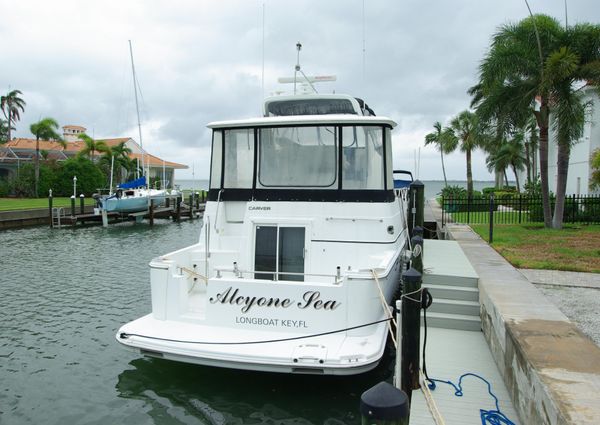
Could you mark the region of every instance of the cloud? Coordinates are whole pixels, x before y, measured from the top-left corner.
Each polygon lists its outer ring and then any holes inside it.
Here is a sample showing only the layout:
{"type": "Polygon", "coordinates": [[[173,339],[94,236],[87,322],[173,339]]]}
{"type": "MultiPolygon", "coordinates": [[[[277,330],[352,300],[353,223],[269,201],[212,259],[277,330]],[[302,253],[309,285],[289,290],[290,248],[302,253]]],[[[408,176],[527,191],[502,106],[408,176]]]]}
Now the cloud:
{"type": "MultiPolygon", "coordinates": [[[[137,76],[141,89],[140,101],[144,146],[168,160],[189,164],[191,169],[178,173],[179,178],[191,177],[193,163],[195,178],[208,177],[210,133],[206,128],[207,122],[259,116],[262,96],[281,89],[276,77],[293,75],[296,41],[302,41],[301,63],[306,74],[337,74],[338,81],[320,86],[321,91],[352,94],[364,98],[379,115],[389,116],[400,124],[394,132],[394,160],[398,167],[413,169],[415,152],[421,148],[421,179],[442,179],[438,155],[433,148],[423,146],[423,138],[435,121],[445,122],[470,105],[466,90],[477,81],[477,67],[497,26],[527,17],[527,9],[522,1],[488,2],[477,0],[411,0],[400,2],[389,0],[364,0],[364,53],[363,48],[363,0],[284,0],[164,1],[68,0],[57,2],[0,0],[1,14],[12,18],[0,20],[0,38],[3,43],[0,71],[0,91],[13,87],[21,90],[28,105],[17,127],[17,136],[29,137],[29,124],[47,115],[55,118],[62,124],[81,124],[97,137],[138,136],[128,42],[132,39],[137,76]],[[266,21],[264,29],[264,84],[263,88],[263,3],[266,21]]],[[[600,12],[595,0],[582,0],[569,3],[569,22],[599,22],[600,12]]],[[[535,12],[551,14],[561,19],[564,15],[564,0],[550,0],[531,4],[535,12]]],[[[447,171],[450,178],[464,179],[464,155],[457,153],[449,156],[447,171]]],[[[489,178],[482,153],[474,155],[474,176],[478,179],[489,178]]]]}

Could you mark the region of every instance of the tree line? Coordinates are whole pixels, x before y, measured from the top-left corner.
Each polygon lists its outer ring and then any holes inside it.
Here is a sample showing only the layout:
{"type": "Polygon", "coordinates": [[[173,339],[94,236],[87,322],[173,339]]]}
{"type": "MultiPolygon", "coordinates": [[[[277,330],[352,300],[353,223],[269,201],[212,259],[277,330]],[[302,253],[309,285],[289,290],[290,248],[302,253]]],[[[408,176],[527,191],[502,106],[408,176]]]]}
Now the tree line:
{"type": "MultiPolygon", "coordinates": [[[[568,169],[571,147],[581,138],[586,119],[592,105],[584,100],[584,88],[589,87],[600,88],[600,25],[585,23],[564,27],[554,18],[544,15],[532,15],[518,23],[502,25],[492,37],[491,44],[479,67],[478,82],[467,91],[472,96],[471,109],[461,112],[444,127],[439,121],[434,124],[435,131],[426,135],[425,144],[433,144],[440,152],[445,181],[446,179],[442,156],[459,148],[466,154],[468,195],[473,193],[471,165],[471,152],[479,147],[487,153],[486,164],[489,170],[507,181],[506,170],[512,169],[519,190],[519,171],[527,170],[527,182],[532,185],[540,177],[545,227],[562,228],[568,169]],[[548,165],[549,128],[556,134],[558,174],[553,212],[549,187],[548,165]]],[[[596,151],[594,160],[600,164],[600,153],[596,151]]],[[[592,175],[591,186],[595,188],[594,177],[597,173],[592,175]]]]}
{"type": "MultiPolygon", "coordinates": [[[[96,140],[84,133],[78,135],[79,139],[84,142],[84,148],[78,152],[75,158],[71,158],[65,161],[57,161],[49,158],[49,151],[40,150],[40,141],[53,141],[59,144],[63,150],[68,146],[59,133],[59,125],[57,121],[49,116],[30,125],[30,131],[36,141],[35,155],[33,159],[33,164],[27,164],[19,168],[18,175],[9,181],[0,182],[0,193],[4,194],[11,193],[20,196],[28,196],[32,197],[45,196],[50,188],[55,188],[55,195],[70,195],[71,180],[74,175],[78,175],[78,184],[82,192],[89,195],[98,188],[105,187],[110,179],[111,170],[114,169],[114,182],[119,183],[128,179],[140,171],[136,160],[130,158],[131,149],[123,142],[113,146],[108,146],[103,140],[96,140]]],[[[0,97],[0,107],[5,118],[0,120],[0,145],[11,139],[11,134],[25,109],[26,103],[22,98],[22,92],[18,90],[13,90],[0,97]]]]}

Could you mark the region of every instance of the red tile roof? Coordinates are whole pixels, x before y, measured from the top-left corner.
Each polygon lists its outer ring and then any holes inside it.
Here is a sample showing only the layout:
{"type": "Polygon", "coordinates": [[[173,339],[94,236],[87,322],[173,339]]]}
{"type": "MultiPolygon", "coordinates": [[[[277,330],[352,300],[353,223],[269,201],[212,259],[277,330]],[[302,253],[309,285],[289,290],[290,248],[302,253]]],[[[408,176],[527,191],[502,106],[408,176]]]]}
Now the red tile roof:
{"type": "MultiPolygon", "coordinates": [[[[67,153],[75,154],[80,151],[85,147],[85,142],[78,140],[79,141],[66,142],[66,149],[58,142],[53,141],[39,140],[39,149],[47,151],[63,151],[67,153]]],[[[34,151],[36,148],[36,139],[18,138],[6,142],[2,147],[11,148],[15,150],[27,150],[34,151]]],[[[158,167],[163,167],[163,160],[153,155],[146,153],[145,158],[151,166],[158,167]]],[[[127,142],[131,138],[113,138],[111,139],[97,139],[97,141],[103,141],[110,147],[115,146],[122,142],[127,142]]],[[[164,165],[170,168],[179,169],[188,169],[187,165],[177,163],[168,161],[164,161],[164,165]]],[[[141,154],[136,153],[132,153],[128,156],[133,159],[141,158],[141,154]]]]}

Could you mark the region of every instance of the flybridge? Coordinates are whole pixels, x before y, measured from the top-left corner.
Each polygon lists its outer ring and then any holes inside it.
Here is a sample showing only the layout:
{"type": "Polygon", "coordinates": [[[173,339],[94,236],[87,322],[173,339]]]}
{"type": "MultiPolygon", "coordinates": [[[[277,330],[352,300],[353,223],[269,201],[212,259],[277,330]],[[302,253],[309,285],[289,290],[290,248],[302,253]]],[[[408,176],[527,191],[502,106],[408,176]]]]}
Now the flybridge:
{"type": "Polygon", "coordinates": [[[375,116],[374,111],[361,99],[341,94],[304,94],[306,95],[283,96],[274,96],[266,99],[264,105],[264,117],[288,116],[344,114],[363,116],[375,116]]]}

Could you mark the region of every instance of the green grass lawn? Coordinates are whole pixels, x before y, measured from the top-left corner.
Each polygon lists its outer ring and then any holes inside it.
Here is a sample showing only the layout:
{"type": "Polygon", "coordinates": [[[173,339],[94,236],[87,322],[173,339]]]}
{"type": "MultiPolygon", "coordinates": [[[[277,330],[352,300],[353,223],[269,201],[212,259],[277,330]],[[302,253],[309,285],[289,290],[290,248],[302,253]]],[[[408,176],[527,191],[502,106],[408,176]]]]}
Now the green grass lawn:
{"type": "MultiPolygon", "coordinates": [[[[491,246],[495,249],[515,267],[522,268],[562,270],[600,273],[600,225],[567,225],[562,229],[558,230],[545,228],[542,224],[527,224],[523,225],[495,225],[493,229],[493,242],[491,246]]],[[[489,226],[484,224],[470,225],[484,240],[488,240],[489,232],[489,226]]]]}
{"type": "MultiPolygon", "coordinates": [[[[48,198],[0,198],[0,211],[20,210],[29,209],[48,208],[48,198]]],[[[67,197],[55,197],[53,200],[53,207],[70,207],[72,201],[67,197]]],[[[93,206],[95,203],[91,197],[85,197],[85,205],[93,206]]],[[[76,208],[79,208],[80,200],[76,198],[76,208]]]]}

